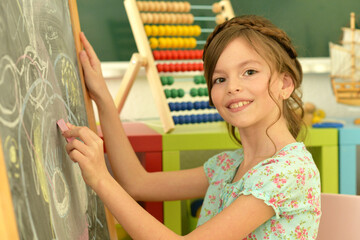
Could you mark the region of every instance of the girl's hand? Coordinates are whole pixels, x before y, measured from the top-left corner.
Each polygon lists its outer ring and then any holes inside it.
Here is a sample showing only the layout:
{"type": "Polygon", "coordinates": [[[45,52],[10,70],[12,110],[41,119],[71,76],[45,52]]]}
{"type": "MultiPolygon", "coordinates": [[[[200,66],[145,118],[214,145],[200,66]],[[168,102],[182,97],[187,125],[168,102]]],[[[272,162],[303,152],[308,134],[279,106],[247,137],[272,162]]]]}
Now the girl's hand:
{"type": "Polygon", "coordinates": [[[80,39],[85,49],[79,53],[80,60],[84,71],[84,75],[87,88],[88,88],[90,97],[96,102],[104,97],[109,95],[108,89],[102,74],[100,61],[91,45],[86,38],[84,33],[80,33],[80,39]]]}
{"type": "Polygon", "coordinates": [[[96,191],[96,187],[97,187],[100,181],[110,176],[105,162],[103,148],[103,142],[101,138],[96,135],[93,131],[86,127],[77,127],[67,123],[69,130],[63,133],[64,138],[75,138],[66,145],[66,150],[69,156],[73,162],[77,162],[81,169],[82,175],[86,184],[87,184],[96,191]]]}

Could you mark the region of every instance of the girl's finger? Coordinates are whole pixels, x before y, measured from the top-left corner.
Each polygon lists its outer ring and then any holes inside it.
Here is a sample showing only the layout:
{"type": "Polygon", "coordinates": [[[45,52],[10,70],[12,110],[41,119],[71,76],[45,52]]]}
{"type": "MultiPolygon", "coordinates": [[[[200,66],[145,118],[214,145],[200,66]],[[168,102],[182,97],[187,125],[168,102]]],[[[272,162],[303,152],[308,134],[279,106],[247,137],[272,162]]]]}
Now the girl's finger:
{"type": "Polygon", "coordinates": [[[98,141],[100,139],[101,141],[101,139],[95,132],[90,129],[88,129],[89,131],[88,130],[89,135],[94,141],[98,141]]]}
{"type": "Polygon", "coordinates": [[[93,71],[93,69],[90,62],[89,58],[86,52],[87,51],[81,50],[79,54],[80,60],[85,72],[93,71]]]}
{"type": "Polygon", "coordinates": [[[71,138],[72,137],[81,139],[86,145],[91,146],[95,141],[96,143],[100,140],[99,139],[101,140],[93,131],[86,127],[74,127],[69,130],[63,133],[63,136],[67,138],[71,138]]]}
{"type": "Polygon", "coordinates": [[[82,153],[75,149],[73,150],[69,153],[69,155],[70,159],[74,162],[79,163],[77,164],[81,165],[86,162],[86,158],[82,153]]]}
{"type": "Polygon", "coordinates": [[[95,52],[93,48],[87,39],[84,33],[82,31],[80,34],[80,38],[87,53],[90,60],[90,62],[92,65],[98,62],[99,61],[95,52]]]}
{"type": "Polygon", "coordinates": [[[76,139],[72,140],[74,141],[67,143],[69,144],[66,144],[65,148],[67,153],[70,154],[70,152],[74,150],[79,150],[77,151],[81,152],[84,156],[87,151],[86,148],[88,148],[84,143],[76,139]]]}

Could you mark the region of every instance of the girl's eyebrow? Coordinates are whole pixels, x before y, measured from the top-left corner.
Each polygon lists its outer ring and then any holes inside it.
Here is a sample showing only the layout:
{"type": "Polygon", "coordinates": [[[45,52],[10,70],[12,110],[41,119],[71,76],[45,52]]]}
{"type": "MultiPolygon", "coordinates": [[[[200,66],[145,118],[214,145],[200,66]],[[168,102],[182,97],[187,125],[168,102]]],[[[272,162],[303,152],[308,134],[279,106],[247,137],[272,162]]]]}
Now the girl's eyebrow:
{"type": "MultiPolygon", "coordinates": [[[[261,62],[257,60],[253,59],[248,59],[250,60],[246,60],[243,62],[241,62],[237,65],[235,66],[238,68],[243,67],[247,65],[258,64],[256,65],[261,65],[261,62]]],[[[212,73],[215,74],[220,74],[224,72],[224,71],[220,69],[220,70],[215,68],[214,72],[212,73]]]]}

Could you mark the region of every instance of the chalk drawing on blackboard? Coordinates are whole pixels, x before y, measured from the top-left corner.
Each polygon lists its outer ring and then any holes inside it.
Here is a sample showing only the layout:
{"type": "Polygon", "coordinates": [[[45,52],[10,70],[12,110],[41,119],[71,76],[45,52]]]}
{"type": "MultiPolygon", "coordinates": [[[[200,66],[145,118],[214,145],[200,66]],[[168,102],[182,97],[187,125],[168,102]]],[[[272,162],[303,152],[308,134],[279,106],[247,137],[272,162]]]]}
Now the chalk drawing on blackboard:
{"type": "Polygon", "coordinates": [[[77,59],[70,19],[67,0],[57,1],[25,0],[21,1],[5,0],[0,2],[0,26],[1,38],[4,44],[0,46],[0,135],[5,163],[10,187],[18,231],[21,239],[109,239],[104,207],[100,200],[90,188],[86,186],[81,175],[80,168],[70,160],[65,150],[65,141],[56,125],[56,121],[61,118],[76,125],[88,125],[87,115],[84,103],[84,97],[78,70],[77,59]]]}

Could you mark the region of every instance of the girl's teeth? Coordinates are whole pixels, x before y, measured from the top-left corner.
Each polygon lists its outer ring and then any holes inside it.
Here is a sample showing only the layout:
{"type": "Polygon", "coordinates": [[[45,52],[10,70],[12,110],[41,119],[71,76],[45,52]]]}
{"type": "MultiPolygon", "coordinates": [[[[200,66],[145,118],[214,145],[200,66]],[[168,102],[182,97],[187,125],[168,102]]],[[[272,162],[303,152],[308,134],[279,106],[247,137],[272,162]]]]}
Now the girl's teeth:
{"type": "Polygon", "coordinates": [[[234,103],[230,105],[230,109],[232,109],[236,108],[241,107],[249,103],[247,100],[246,102],[242,102],[234,103]]]}

